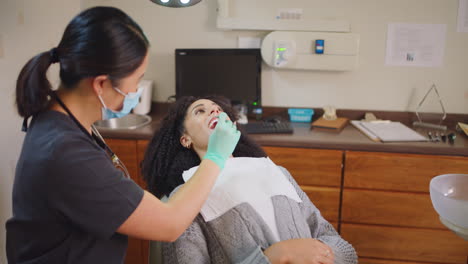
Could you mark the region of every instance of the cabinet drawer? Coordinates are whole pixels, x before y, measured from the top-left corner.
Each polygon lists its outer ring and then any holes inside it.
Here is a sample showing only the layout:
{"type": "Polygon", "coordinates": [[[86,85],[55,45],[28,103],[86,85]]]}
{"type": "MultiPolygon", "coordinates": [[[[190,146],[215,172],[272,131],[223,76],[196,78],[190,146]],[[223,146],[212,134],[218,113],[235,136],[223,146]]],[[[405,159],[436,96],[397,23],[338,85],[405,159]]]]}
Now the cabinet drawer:
{"type": "Polygon", "coordinates": [[[340,188],[319,187],[305,186],[301,186],[301,189],[307,194],[309,198],[320,211],[322,215],[327,221],[332,222],[338,222],[339,203],[340,197],[340,188]]]}
{"type": "Polygon", "coordinates": [[[324,150],[300,148],[270,147],[264,147],[264,149],[271,159],[278,165],[285,167],[300,185],[318,185],[339,187],[341,182],[342,155],[342,151],[332,150],[324,150]]]}
{"type": "Polygon", "coordinates": [[[131,177],[135,182],[139,184],[139,169],[137,165],[137,155],[136,150],[137,152],[136,140],[109,139],[105,139],[106,143],[125,165],[131,177]]]}
{"type": "MultiPolygon", "coordinates": [[[[138,184],[144,188],[145,185],[140,175],[140,165],[145,149],[142,147],[146,147],[145,141],[128,140],[114,139],[105,139],[109,146],[124,163],[128,170],[132,179],[138,184]]],[[[125,264],[141,264],[148,263],[149,249],[149,241],[135,238],[129,237],[127,251],[125,259],[125,264]]]]}
{"type": "MultiPolygon", "coordinates": [[[[137,140],[137,155],[138,175],[139,183],[142,188],[147,189],[147,186],[145,181],[143,180],[141,172],[141,164],[144,158],[145,153],[148,145],[149,144],[149,140],[137,140]]],[[[149,243],[151,243],[147,240],[134,239],[137,240],[133,243],[139,243],[140,248],[141,252],[141,262],[132,262],[126,261],[125,263],[131,264],[135,263],[139,263],[143,264],[148,263],[149,255],[149,243]]]]}
{"type": "Polygon", "coordinates": [[[145,153],[149,142],[148,140],[138,140],[137,143],[137,159],[139,168],[138,173],[139,183],[142,188],[147,189],[147,187],[146,183],[143,179],[140,169],[141,169],[141,164],[144,158],[145,153]]]}
{"type": "Polygon", "coordinates": [[[347,222],[356,223],[379,224],[395,226],[420,227],[447,229],[440,223],[438,215],[433,207],[429,194],[417,193],[408,193],[381,191],[359,190],[345,188],[343,192],[342,215],[342,221],[347,222]]]}
{"type": "Polygon", "coordinates": [[[383,259],[365,258],[359,258],[359,264],[429,264],[426,262],[413,262],[403,261],[387,260],[383,259]]]}
{"type": "Polygon", "coordinates": [[[468,157],[456,157],[390,153],[381,153],[361,152],[347,151],[345,155],[345,160],[344,187],[388,190],[424,192],[428,193],[430,180],[434,177],[441,174],[456,173],[468,173],[468,157]]]}
{"type": "Polygon", "coordinates": [[[337,222],[333,222],[329,221],[329,222],[334,228],[338,233],[338,223],[337,222]]]}
{"type": "Polygon", "coordinates": [[[144,264],[148,263],[149,253],[149,241],[145,240],[138,239],[136,238],[130,237],[128,238],[128,242],[127,253],[125,259],[125,264],[144,264]]]}
{"type": "Polygon", "coordinates": [[[343,223],[341,226],[341,236],[355,247],[359,257],[364,257],[394,260],[423,261],[441,263],[451,263],[466,264],[468,253],[468,242],[447,230],[441,230],[414,228],[390,227],[366,225],[349,224],[343,223]]]}

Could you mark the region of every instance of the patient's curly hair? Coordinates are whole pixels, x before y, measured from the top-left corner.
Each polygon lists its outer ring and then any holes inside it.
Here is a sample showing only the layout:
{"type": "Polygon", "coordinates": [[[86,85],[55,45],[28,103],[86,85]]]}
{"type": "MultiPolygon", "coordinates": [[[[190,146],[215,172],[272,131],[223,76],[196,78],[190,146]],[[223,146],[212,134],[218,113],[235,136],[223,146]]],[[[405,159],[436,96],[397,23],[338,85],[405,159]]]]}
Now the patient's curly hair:
{"type": "MultiPolygon", "coordinates": [[[[202,99],[208,99],[218,104],[226,113],[233,122],[238,119],[237,113],[226,98],[218,96],[209,96],[201,98],[189,96],[180,98],[171,106],[167,115],[163,120],[159,129],[154,135],[147,148],[144,159],[141,165],[143,178],[146,182],[149,191],[159,198],[169,194],[178,186],[183,183],[182,173],[186,170],[199,165],[201,161],[194,150],[185,148],[180,144],[180,138],[185,131],[184,122],[187,110],[190,105],[197,100],[202,99]]],[[[233,153],[233,157],[265,157],[267,156],[261,147],[246,135],[246,133],[241,133],[240,139],[233,153]]]]}

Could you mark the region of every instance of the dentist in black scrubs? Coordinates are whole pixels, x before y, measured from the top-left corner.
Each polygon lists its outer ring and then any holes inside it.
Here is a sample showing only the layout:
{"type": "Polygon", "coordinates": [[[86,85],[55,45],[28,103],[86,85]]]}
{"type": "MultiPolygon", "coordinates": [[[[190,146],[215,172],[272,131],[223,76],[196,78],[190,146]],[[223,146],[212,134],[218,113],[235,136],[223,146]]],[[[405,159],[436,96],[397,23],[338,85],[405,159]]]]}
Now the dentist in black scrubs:
{"type": "Polygon", "coordinates": [[[127,235],[150,240],[174,241],[182,234],[199,212],[226,160],[234,150],[240,135],[235,126],[225,115],[220,115],[218,124],[210,138],[207,152],[196,174],[188,184],[165,204],[130,180],[122,164],[93,129],[92,124],[98,120],[124,116],[135,106],[141,93],[137,85],[147,68],[149,43],[142,30],[130,17],[120,10],[112,7],[95,7],[79,13],[68,25],[58,46],[34,57],[24,66],[18,77],[16,91],[16,105],[20,116],[24,117],[23,131],[27,131],[17,165],[13,191],[13,216],[6,222],[7,238],[7,258],[9,263],[123,263],[127,246],[127,235]],[[54,92],[46,76],[47,70],[52,63],[59,63],[61,84],[54,92]]]}

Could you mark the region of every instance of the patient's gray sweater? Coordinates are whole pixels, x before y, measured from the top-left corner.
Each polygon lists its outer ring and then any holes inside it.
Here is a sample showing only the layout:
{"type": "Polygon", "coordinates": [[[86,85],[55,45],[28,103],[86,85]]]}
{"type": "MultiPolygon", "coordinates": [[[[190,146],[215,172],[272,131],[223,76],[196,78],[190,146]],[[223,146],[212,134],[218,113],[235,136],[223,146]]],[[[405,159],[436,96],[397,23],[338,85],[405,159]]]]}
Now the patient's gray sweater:
{"type": "MultiPolygon", "coordinates": [[[[189,228],[174,243],[163,243],[162,249],[164,263],[217,263],[271,263],[262,252],[275,242],[272,232],[263,219],[248,203],[243,203],[231,209],[221,216],[206,223],[200,213],[189,228]]],[[[293,185],[303,202],[299,203],[285,196],[280,195],[272,197],[273,206],[275,211],[275,217],[281,241],[282,240],[301,238],[314,238],[323,242],[332,248],[335,258],[335,264],[348,264],[357,263],[357,257],[354,248],[337,233],[331,224],[326,221],[308,197],[301,189],[286,169],[279,167],[293,185]]]]}

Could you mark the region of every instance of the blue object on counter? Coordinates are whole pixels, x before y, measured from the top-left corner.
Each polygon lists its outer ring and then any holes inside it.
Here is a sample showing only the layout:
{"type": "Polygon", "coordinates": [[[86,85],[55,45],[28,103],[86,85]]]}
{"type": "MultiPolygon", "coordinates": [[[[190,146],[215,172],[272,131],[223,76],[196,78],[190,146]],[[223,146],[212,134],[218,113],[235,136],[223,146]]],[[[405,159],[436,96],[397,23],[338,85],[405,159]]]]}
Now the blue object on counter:
{"type": "Polygon", "coordinates": [[[314,112],[314,110],[312,109],[298,108],[289,108],[288,111],[288,113],[290,117],[290,121],[293,122],[311,122],[314,112]]]}

